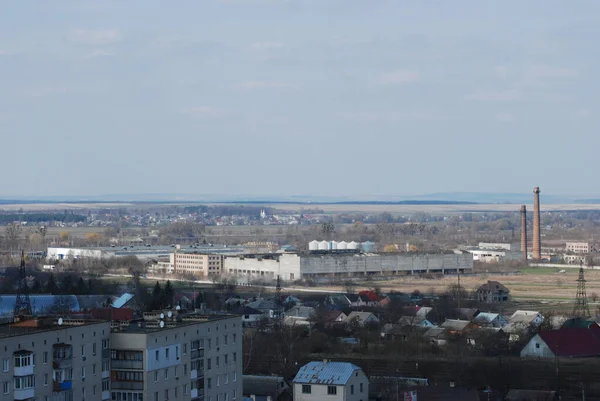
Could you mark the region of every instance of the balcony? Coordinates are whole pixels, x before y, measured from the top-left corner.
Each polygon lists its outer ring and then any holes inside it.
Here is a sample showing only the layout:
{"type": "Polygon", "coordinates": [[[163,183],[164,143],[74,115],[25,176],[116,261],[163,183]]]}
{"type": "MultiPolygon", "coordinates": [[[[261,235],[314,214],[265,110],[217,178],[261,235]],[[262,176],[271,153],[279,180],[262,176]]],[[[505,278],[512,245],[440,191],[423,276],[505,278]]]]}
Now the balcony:
{"type": "Polygon", "coordinates": [[[33,399],[35,395],[35,388],[27,388],[29,389],[14,390],[14,400],[18,400],[21,401],[26,400],[33,399]]]}
{"type": "Polygon", "coordinates": [[[110,371],[102,371],[102,378],[105,379],[110,377],[110,371]]]}
{"type": "Polygon", "coordinates": [[[112,361],[111,359],[111,369],[115,370],[122,369],[131,369],[142,370],[143,368],[143,361],[135,360],[117,360],[113,359],[112,361]]]}
{"type": "Polygon", "coordinates": [[[66,381],[60,382],[54,381],[53,384],[53,391],[55,392],[59,392],[69,390],[73,389],[72,388],[72,381],[68,380],[66,381]]]}
{"type": "Polygon", "coordinates": [[[123,381],[112,381],[111,384],[111,390],[143,390],[144,386],[143,382],[123,381]]]}
{"type": "Polygon", "coordinates": [[[199,349],[201,350],[192,350],[191,353],[191,360],[202,358],[204,358],[204,349],[199,349]]]}
{"type": "Polygon", "coordinates": [[[111,395],[110,391],[103,391],[102,394],[102,400],[104,401],[109,400],[111,399],[111,395]]]}
{"type": "Polygon", "coordinates": [[[19,367],[15,367],[14,370],[14,376],[26,376],[33,375],[34,373],[34,366],[32,365],[27,365],[29,366],[19,367]]]}
{"type": "Polygon", "coordinates": [[[195,368],[194,370],[191,370],[191,372],[190,379],[195,380],[193,379],[197,379],[198,375],[198,372],[195,368]]]}
{"type": "Polygon", "coordinates": [[[68,369],[72,367],[72,359],[54,359],[53,362],[53,368],[57,370],[68,369]]]}
{"type": "Polygon", "coordinates": [[[107,349],[102,349],[102,359],[109,359],[110,357],[110,349],[106,348],[107,349]]]}

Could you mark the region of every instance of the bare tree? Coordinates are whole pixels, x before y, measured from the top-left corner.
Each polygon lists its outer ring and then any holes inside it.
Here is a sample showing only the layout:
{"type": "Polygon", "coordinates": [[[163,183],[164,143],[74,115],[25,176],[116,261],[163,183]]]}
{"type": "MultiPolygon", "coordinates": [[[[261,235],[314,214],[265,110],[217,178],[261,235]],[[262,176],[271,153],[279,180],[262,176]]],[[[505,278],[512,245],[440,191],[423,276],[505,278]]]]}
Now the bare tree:
{"type": "Polygon", "coordinates": [[[5,235],[7,240],[11,246],[15,246],[17,243],[20,236],[22,232],[22,227],[20,224],[16,223],[10,223],[6,226],[5,231],[5,235]]]}

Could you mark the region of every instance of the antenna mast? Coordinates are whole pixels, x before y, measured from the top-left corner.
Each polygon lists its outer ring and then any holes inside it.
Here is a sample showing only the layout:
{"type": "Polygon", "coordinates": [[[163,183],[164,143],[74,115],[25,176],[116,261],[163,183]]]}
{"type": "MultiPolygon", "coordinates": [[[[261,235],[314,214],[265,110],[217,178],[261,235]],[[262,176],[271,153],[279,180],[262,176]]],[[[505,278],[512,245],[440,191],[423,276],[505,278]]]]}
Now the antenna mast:
{"type": "Polygon", "coordinates": [[[586,281],[584,277],[584,271],[583,267],[580,267],[579,272],[579,276],[577,282],[577,291],[573,313],[573,317],[586,318],[590,318],[591,314],[590,313],[588,302],[587,303],[586,289],[585,285],[586,281]]]}
{"type": "Polygon", "coordinates": [[[29,294],[29,289],[27,284],[25,266],[25,255],[23,249],[21,252],[21,260],[19,270],[18,285],[16,298],[14,308],[13,318],[16,318],[21,315],[32,316],[32,308],[30,299],[29,294]]]}

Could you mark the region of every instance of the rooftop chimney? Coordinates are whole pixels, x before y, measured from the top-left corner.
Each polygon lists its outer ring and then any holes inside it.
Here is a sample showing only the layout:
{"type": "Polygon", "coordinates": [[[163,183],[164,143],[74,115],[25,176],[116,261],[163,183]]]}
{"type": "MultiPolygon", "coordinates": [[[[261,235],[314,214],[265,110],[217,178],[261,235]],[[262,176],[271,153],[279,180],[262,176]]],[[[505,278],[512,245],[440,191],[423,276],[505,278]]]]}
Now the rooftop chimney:
{"type": "Polygon", "coordinates": [[[523,253],[523,257],[525,262],[527,262],[528,255],[527,248],[528,241],[527,234],[527,217],[526,206],[522,204],[521,209],[521,250],[523,253]]]}
{"type": "Polygon", "coordinates": [[[534,208],[533,231],[533,259],[539,261],[541,258],[541,240],[540,217],[540,202],[539,197],[540,191],[539,187],[535,187],[533,191],[534,195],[534,208]]]}

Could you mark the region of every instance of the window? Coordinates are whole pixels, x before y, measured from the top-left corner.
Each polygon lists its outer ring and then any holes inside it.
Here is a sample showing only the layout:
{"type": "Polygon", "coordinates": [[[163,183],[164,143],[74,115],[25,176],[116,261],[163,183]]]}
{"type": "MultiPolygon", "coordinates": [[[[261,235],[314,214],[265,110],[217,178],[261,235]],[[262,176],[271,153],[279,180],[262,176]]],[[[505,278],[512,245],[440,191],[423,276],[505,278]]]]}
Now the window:
{"type": "Polygon", "coordinates": [[[17,390],[21,390],[35,387],[35,377],[34,375],[30,375],[28,376],[14,377],[14,389],[17,390]]]}
{"type": "Polygon", "coordinates": [[[48,374],[44,374],[44,386],[47,386],[48,384],[48,374]]]}
{"type": "Polygon", "coordinates": [[[82,400],[83,400],[85,399],[86,391],[85,387],[83,387],[82,390],[82,400]]]}
{"type": "Polygon", "coordinates": [[[211,368],[211,358],[208,358],[207,361],[207,370],[210,370],[211,368]]]}
{"type": "Polygon", "coordinates": [[[82,345],[81,348],[81,355],[84,356],[85,356],[85,345],[82,345]]]}
{"type": "Polygon", "coordinates": [[[208,345],[207,347],[210,351],[211,347],[211,339],[206,340],[208,341],[208,345]]]}
{"type": "Polygon", "coordinates": [[[237,372],[233,372],[233,382],[236,382],[237,380],[237,372]]]}
{"type": "Polygon", "coordinates": [[[362,394],[363,390],[363,383],[360,383],[360,391],[362,394]]]}
{"type": "MultiPolygon", "coordinates": [[[[23,367],[34,365],[33,356],[33,354],[16,354],[14,358],[14,368],[23,367]]],[[[8,371],[8,360],[6,360],[5,365],[6,370],[4,371],[8,371]]]]}
{"type": "Polygon", "coordinates": [[[176,378],[178,377],[178,373],[177,370],[178,366],[175,366],[174,369],[174,377],[176,378]]]}
{"type": "Polygon", "coordinates": [[[169,348],[166,348],[165,351],[165,356],[168,361],[169,358],[169,348]]]}
{"type": "Polygon", "coordinates": [[[184,384],[183,389],[183,394],[186,395],[187,395],[188,391],[188,385],[186,384],[184,384]]]}
{"type": "Polygon", "coordinates": [[[187,375],[187,364],[184,364],[183,367],[183,374],[186,375],[187,375]]]}
{"type": "Polygon", "coordinates": [[[102,381],[102,391],[109,391],[110,389],[110,380],[108,379],[106,379],[102,381]]]}
{"type": "Polygon", "coordinates": [[[92,395],[94,395],[95,397],[96,393],[96,385],[93,385],[92,390],[92,395]]]}
{"type": "Polygon", "coordinates": [[[169,393],[168,389],[166,389],[164,390],[165,394],[165,400],[168,400],[169,398],[169,393]]]}
{"type": "Polygon", "coordinates": [[[10,389],[10,383],[11,382],[7,381],[3,383],[3,394],[8,394],[10,389]]]}
{"type": "Polygon", "coordinates": [[[175,357],[176,355],[176,359],[179,359],[179,348],[178,344],[175,348],[176,353],[175,357]]]}
{"type": "Polygon", "coordinates": [[[81,371],[81,377],[84,378],[85,378],[86,374],[85,366],[82,366],[81,371]]]}
{"type": "Polygon", "coordinates": [[[235,344],[236,342],[236,334],[234,334],[236,333],[232,334],[232,343],[235,344]]]}
{"type": "Polygon", "coordinates": [[[224,365],[227,365],[228,363],[228,354],[225,354],[224,357],[224,365]]]}
{"type": "Polygon", "coordinates": [[[220,375],[217,375],[216,378],[216,386],[219,387],[220,385],[220,375]]]}
{"type": "Polygon", "coordinates": [[[224,384],[228,384],[228,374],[224,374],[224,384]]]}
{"type": "Polygon", "coordinates": [[[154,401],[159,401],[158,396],[158,392],[157,390],[154,394],[154,401]]]}
{"type": "Polygon", "coordinates": [[[164,370],[164,376],[165,380],[168,380],[168,368],[164,370]]]}
{"type": "Polygon", "coordinates": [[[92,367],[92,374],[95,375],[96,375],[96,364],[93,364],[92,367]]]}
{"type": "Polygon", "coordinates": [[[104,349],[108,349],[109,347],[109,341],[108,339],[104,339],[103,341],[102,339],[102,348],[104,349]]]}
{"type": "Polygon", "coordinates": [[[223,337],[223,343],[225,347],[228,343],[228,336],[225,334],[223,337]]]}
{"type": "Polygon", "coordinates": [[[302,385],[302,393],[305,394],[311,394],[311,385],[302,385]]]}
{"type": "Polygon", "coordinates": [[[155,353],[155,361],[159,361],[159,350],[156,350],[155,353]]]}
{"type": "Polygon", "coordinates": [[[354,385],[352,384],[350,388],[350,394],[353,395],[354,393],[354,385]]]}
{"type": "Polygon", "coordinates": [[[178,387],[175,387],[174,390],[174,397],[177,398],[178,398],[178,387]]]}
{"type": "Polygon", "coordinates": [[[218,348],[220,345],[219,338],[217,335],[216,340],[216,347],[218,348]]]}
{"type": "Polygon", "coordinates": [[[187,343],[184,343],[183,346],[183,354],[186,355],[187,353],[187,343]]]}
{"type": "Polygon", "coordinates": [[[232,393],[232,400],[236,400],[237,392],[238,391],[234,389],[232,393]]]}
{"type": "Polygon", "coordinates": [[[535,344],[536,349],[539,349],[540,348],[540,344],[538,343],[535,344]]]}
{"type": "Polygon", "coordinates": [[[43,364],[47,364],[48,362],[48,353],[47,351],[43,353],[43,364]]]}
{"type": "Polygon", "coordinates": [[[237,355],[235,351],[233,354],[233,361],[234,363],[237,361],[237,357],[236,359],[237,355]]]}
{"type": "Polygon", "coordinates": [[[92,345],[92,353],[94,357],[96,354],[97,345],[98,344],[94,343],[92,345]]]}
{"type": "Polygon", "coordinates": [[[216,367],[220,367],[219,366],[220,357],[218,355],[216,358],[216,367]]]}
{"type": "Polygon", "coordinates": [[[4,359],[3,362],[3,370],[4,372],[8,372],[9,370],[9,359],[4,359]]]}
{"type": "Polygon", "coordinates": [[[109,371],[110,370],[109,365],[109,361],[103,361],[102,364],[102,371],[105,372],[109,371]]]}
{"type": "Polygon", "coordinates": [[[155,371],[154,374],[154,382],[158,382],[158,371],[155,371]]]}
{"type": "Polygon", "coordinates": [[[212,388],[211,384],[212,380],[213,379],[209,378],[207,380],[207,388],[210,389],[212,388]]]}
{"type": "MultiPolygon", "coordinates": [[[[327,390],[327,394],[330,395],[337,395],[337,387],[335,386],[328,386],[327,390]]],[[[352,385],[351,390],[352,392],[353,387],[352,385]]],[[[353,394],[353,392],[350,393],[353,394]]]]}

